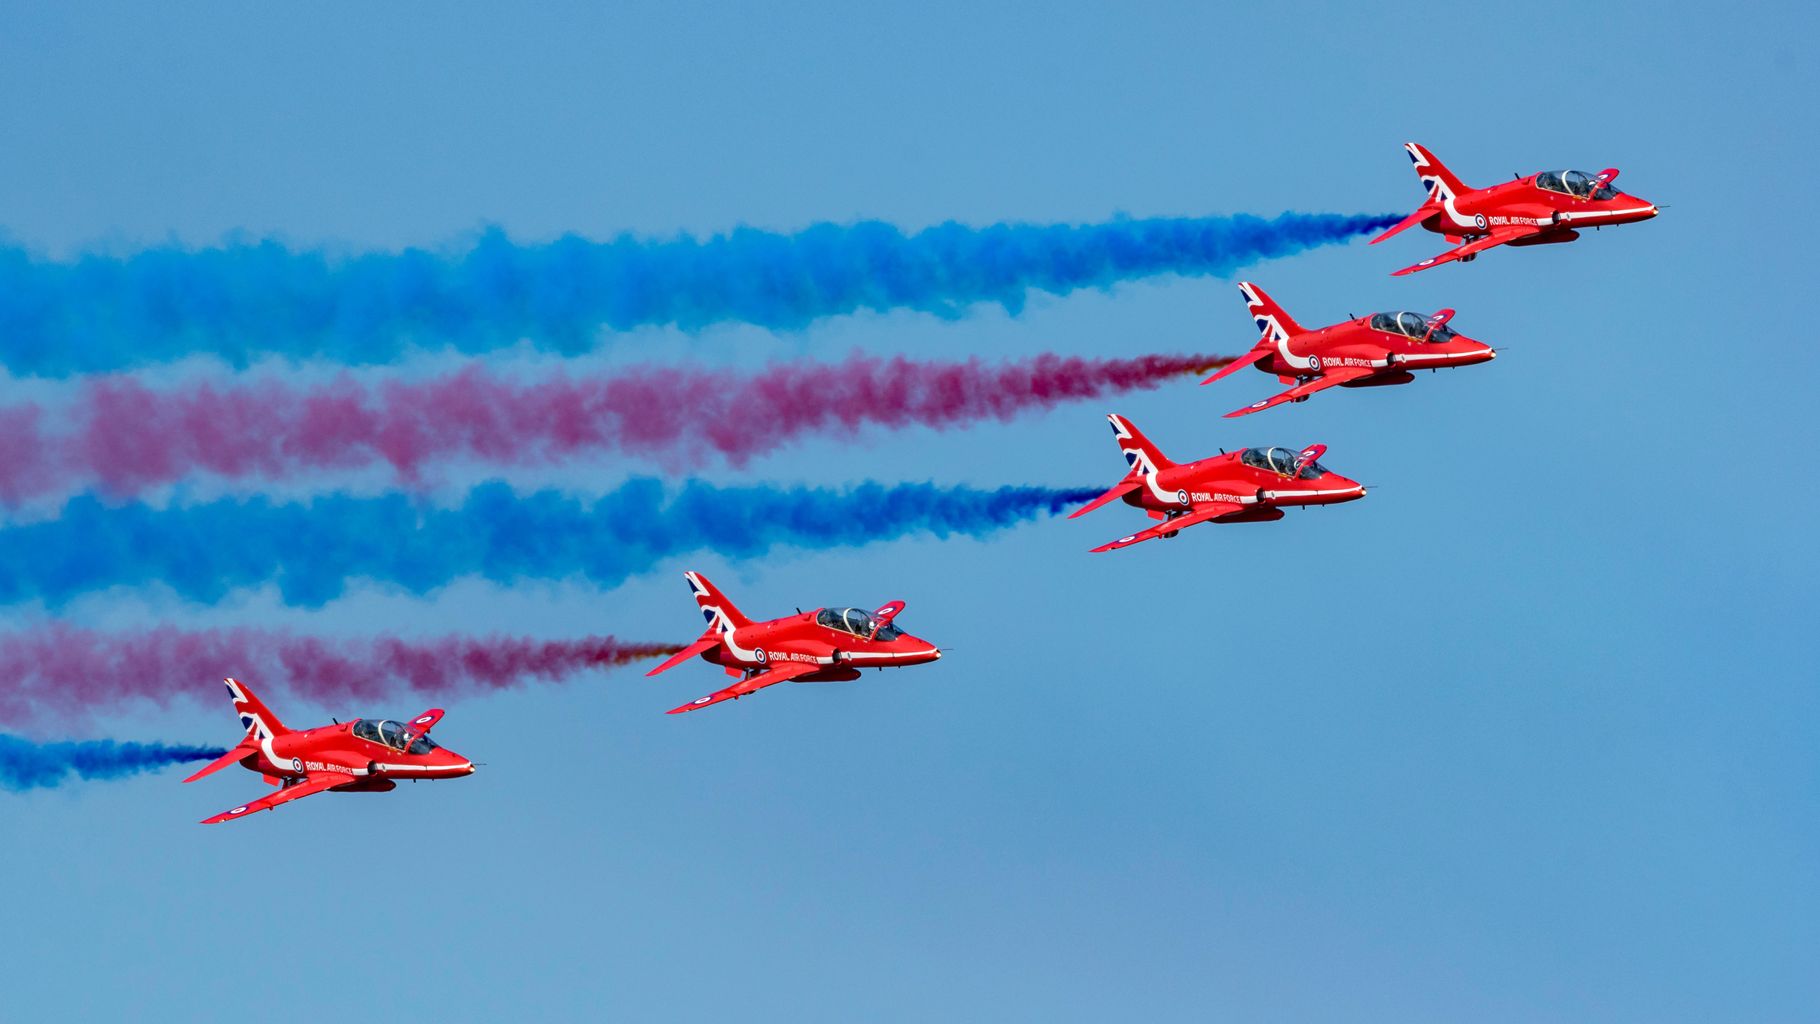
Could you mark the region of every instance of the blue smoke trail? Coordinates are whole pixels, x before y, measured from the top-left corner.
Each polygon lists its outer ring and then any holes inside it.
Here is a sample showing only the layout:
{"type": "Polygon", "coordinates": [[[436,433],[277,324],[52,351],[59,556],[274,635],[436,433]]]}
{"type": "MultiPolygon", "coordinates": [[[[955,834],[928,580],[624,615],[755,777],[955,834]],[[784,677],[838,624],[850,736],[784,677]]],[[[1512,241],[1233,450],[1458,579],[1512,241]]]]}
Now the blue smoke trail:
{"type": "Polygon", "coordinates": [[[998,224],[980,229],[950,222],[909,235],[887,223],[818,224],[792,234],[743,228],[703,240],[686,235],[661,240],[623,235],[605,243],[571,235],[546,244],[522,245],[491,229],[465,251],[370,252],[340,258],[267,240],[199,250],[159,247],[121,257],[92,254],[65,263],[39,259],[17,246],[0,247],[0,362],[17,374],[51,376],[128,368],[208,352],[239,366],[262,354],[370,365],[396,360],[408,346],[476,353],[528,340],[564,355],[589,350],[599,330],[669,324],[691,330],[726,321],[793,330],[821,318],[867,310],[912,309],[954,319],[975,303],[996,303],[1017,314],[1032,289],[1057,294],[1154,275],[1224,275],[1252,262],[1351,239],[1396,223],[1401,215],[1285,214],[1270,220],[1252,216],[1122,219],[1087,225],[998,224]]]}
{"type": "Polygon", "coordinates": [[[163,581],[188,600],[216,603],[234,588],[275,581],[287,603],[316,607],[337,596],[351,578],[381,579],[419,594],[471,573],[499,582],[580,575],[609,588],[675,554],[711,549],[729,557],[756,557],[779,545],[815,548],[865,544],[917,533],[983,535],[1096,497],[1101,488],[1069,489],[1011,486],[990,490],[919,483],[890,485],[868,483],[844,490],[762,486],[722,487],[691,480],[671,495],[657,479],[637,478],[591,502],[550,490],[520,496],[498,481],[474,488],[458,508],[428,509],[401,493],[369,498],[333,495],[282,505],[259,497],[161,509],[135,504],[110,508],[88,494],[70,501],[58,519],[0,530],[0,604],[39,599],[55,607],[86,591],[163,581]]]}
{"type": "Polygon", "coordinates": [[[116,779],[181,763],[215,759],[227,753],[227,748],[102,740],[67,741],[36,743],[15,736],[0,734],[0,788],[16,791],[55,787],[67,781],[72,774],[86,780],[116,779]]]}

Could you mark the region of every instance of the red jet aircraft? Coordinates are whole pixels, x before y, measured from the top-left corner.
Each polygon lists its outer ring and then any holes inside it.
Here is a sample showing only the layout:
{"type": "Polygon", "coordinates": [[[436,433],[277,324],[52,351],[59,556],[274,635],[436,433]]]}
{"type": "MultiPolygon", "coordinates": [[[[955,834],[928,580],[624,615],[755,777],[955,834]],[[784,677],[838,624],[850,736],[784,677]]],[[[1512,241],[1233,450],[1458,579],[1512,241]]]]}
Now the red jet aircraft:
{"type": "Polygon", "coordinates": [[[1131,470],[1120,483],[1069,516],[1074,519],[1115,499],[1145,510],[1160,524],[1093,549],[1097,553],[1175,534],[1186,527],[1208,521],[1224,523],[1271,521],[1283,518],[1283,507],[1331,504],[1363,498],[1367,490],[1358,483],[1327,470],[1316,461],[1327,450],[1325,445],[1312,445],[1298,453],[1282,448],[1252,448],[1177,466],[1127,420],[1111,414],[1108,419],[1131,470]]]}
{"type": "Polygon", "coordinates": [[[1395,272],[1396,277],[1455,260],[1471,261],[1483,250],[1505,244],[1520,246],[1571,242],[1580,236],[1577,229],[1629,223],[1655,217],[1659,209],[1654,204],[1611,188],[1619,169],[1610,167],[1596,174],[1570,170],[1539,173],[1482,189],[1468,188],[1423,147],[1414,143],[1404,145],[1430,198],[1417,211],[1373,240],[1373,245],[1417,224],[1446,237],[1456,248],[1395,272]]]}
{"type": "Polygon", "coordinates": [[[1243,281],[1239,285],[1255,323],[1263,333],[1255,348],[1201,383],[1209,384],[1252,364],[1294,388],[1225,415],[1237,417],[1286,403],[1305,401],[1310,395],[1334,386],[1367,387],[1402,384],[1414,380],[1413,370],[1470,365],[1495,359],[1493,348],[1459,334],[1447,326],[1455,311],[1446,308],[1428,318],[1411,312],[1373,314],[1312,331],[1304,329],[1256,285],[1243,281]]]}
{"type": "Polygon", "coordinates": [[[709,626],[699,639],[646,674],[653,677],[696,655],[721,667],[740,682],[667,712],[672,715],[739,698],[781,681],[833,682],[857,680],[862,668],[923,664],[941,658],[940,649],[897,628],[892,622],[906,605],[895,600],[871,613],[855,608],[824,608],[764,622],[752,622],[700,573],[686,572],[685,577],[709,626]]]}
{"type": "Polygon", "coordinates": [[[231,678],[224,680],[247,735],[234,749],[184,780],[190,783],[235,763],[262,774],[266,782],[281,788],[276,792],[203,820],[206,825],[243,817],[289,801],[328,790],[343,792],[381,792],[395,789],[395,778],[438,779],[466,776],[475,772],[473,763],[431,741],[426,734],[445,715],[441,709],[431,709],[407,722],[362,720],[302,730],[289,730],[243,683],[231,678]]]}

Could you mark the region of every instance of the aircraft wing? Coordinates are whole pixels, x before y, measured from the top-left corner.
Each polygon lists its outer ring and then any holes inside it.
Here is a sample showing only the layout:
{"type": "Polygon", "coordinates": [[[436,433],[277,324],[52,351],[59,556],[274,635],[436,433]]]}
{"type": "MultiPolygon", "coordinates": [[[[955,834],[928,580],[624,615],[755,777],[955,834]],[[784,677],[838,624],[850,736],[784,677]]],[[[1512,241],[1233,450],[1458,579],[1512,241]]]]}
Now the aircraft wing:
{"type": "Polygon", "coordinates": [[[1542,226],[1515,226],[1495,230],[1491,233],[1441,254],[1395,272],[1391,276],[1402,276],[1460,259],[1529,235],[1543,234],[1549,228],[1542,226]]]}
{"type": "Polygon", "coordinates": [[[742,680],[726,688],[671,710],[667,714],[682,713],[713,705],[729,699],[736,699],[768,686],[815,672],[823,667],[818,664],[803,662],[789,662],[771,668],[762,673],[742,680]]]}
{"type": "Polygon", "coordinates": [[[1225,418],[1232,418],[1260,411],[1313,394],[1332,387],[1373,375],[1378,370],[1366,367],[1341,367],[1327,372],[1314,379],[1267,399],[1225,414],[1225,418]]]}
{"type": "Polygon", "coordinates": [[[281,789],[269,795],[220,813],[203,820],[202,824],[212,824],[244,817],[289,801],[312,795],[335,787],[356,781],[354,777],[346,774],[325,772],[309,776],[303,781],[281,789]]]}
{"type": "Polygon", "coordinates": [[[1136,533],[1092,549],[1093,553],[1108,551],[1164,536],[1190,526],[1242,510],[1246,506],[1230,502],[1208,502],[1196,506],[1192,511],[1136,533]]]}

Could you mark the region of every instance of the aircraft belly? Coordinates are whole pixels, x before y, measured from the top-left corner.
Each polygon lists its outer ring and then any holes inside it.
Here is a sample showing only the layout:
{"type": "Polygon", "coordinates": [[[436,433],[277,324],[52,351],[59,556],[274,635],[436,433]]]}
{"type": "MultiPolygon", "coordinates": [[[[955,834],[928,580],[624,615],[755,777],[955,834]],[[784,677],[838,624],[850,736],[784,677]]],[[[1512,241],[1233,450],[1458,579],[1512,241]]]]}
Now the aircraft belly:
{"type": "Polygon", "coordinates": [[[1340,386],[1350,388],[1361,388],[1397,385],[1409,383],[1415,379],[1414,374],[1406,370],[1381,373],[1359,379],[1342,382],[1340,386]]]}
{"type": "Polygon", "coordinates": [[[831,668],[797,677],[790,681],[800,683],[825,683],[854,681],[862,677],[859,668],[843,667],[837,669],[831,668]]]}

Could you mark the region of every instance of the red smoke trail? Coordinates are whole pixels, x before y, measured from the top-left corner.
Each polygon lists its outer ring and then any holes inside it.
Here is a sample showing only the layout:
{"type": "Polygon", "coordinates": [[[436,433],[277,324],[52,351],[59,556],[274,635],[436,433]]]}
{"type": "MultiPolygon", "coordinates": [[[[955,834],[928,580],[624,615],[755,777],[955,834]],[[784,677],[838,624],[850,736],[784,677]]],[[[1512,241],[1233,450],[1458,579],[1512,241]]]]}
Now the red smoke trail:
{"type": "Polygon", "coordinates": [[[627,643],[607,636],[556,642],[523,638],[455,636],[411,641],[388,638],[333,639],[246,628],[187,631],[162,627],[138,633],[109,633],[56,624],[42,629],[0,635],[0,722],[15,725],[41,718],[65,721],[85,719],[90,711],[143,698],[164,707],[174,700],[226,699],[218,681],[228,675],[320,704],[399,698],[409,693],[428,698],[512,687],[533,678],[554,683],[586,670],[609,668],[678,651],[679,645],[627,643]]]}
{"type": "Polygon", "coordinates": [[[269,380],[246,384],[195,384],[160,393],[127,378],[103,378],[88,384],[63,418],[75,424],[71,433],[47,433],[35,406],[0,407],[0,499],[9,502],[96,487],[124,497],[205,471],[229,478],[274,478],[302,471],[355,470],[386,463],[407,483],[432,460],[461,457],[519,466],[611,451],[668,456],[693,465],[712,455],[738,464],[809,432],[831,428],[926,426],[944,430],[1164,383],[1226,364],[1232,357],[1194,355],[1099,359],[1045,355],[1013,363],[933,362],[856,355],[838,364],[790,363],[751,373],[652,366],[579,379],[559,373],[532,380],[505,379],[479,365],[428,380],[364,385],[348,377],[309,387],[269,380]]]}

